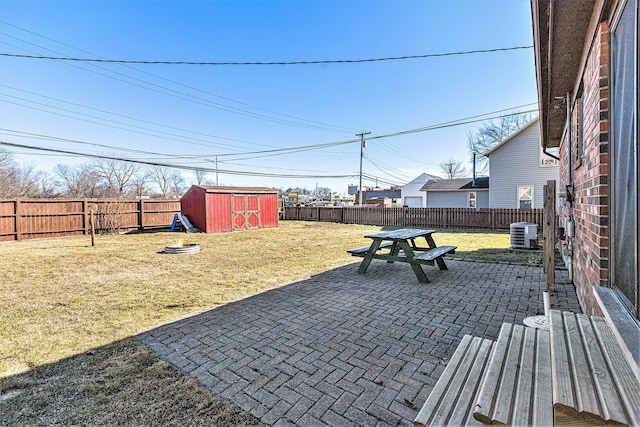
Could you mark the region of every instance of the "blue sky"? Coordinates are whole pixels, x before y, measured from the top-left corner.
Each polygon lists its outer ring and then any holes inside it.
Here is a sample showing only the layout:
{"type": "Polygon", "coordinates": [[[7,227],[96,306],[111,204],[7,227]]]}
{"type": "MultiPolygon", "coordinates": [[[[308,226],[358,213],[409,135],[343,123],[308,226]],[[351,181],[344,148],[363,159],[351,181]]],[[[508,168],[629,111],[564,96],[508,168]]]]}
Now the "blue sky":
{"type": "MultiPolygon", "coordinates": [[[[358,139],[355,134],[370,130],[370,138],[478,116],[519,106],[521,111],[536,108],[536,84],[532,49],[362,63],[309,64],[309,65],[153,65],[85,62],[0,56],[0,141],[77,152],[214,170],[218,156],[218,169],[243,173],[219,173],[220,184],[283,187],[316,185],[345,193],[348,183],[358,184],[360,142],[344,142],[358,139]],[[326,144],[330,147],[303,151],[286,149],[326,144]],[[73,142],[41,138],[44,136],[79,141],[73,142]]],[[[0,0],[0,53],[142,61],[261,62],[371,59],[532,46],[531,14],[528,0],[48,1],[0,0]]],[[[461,161],[470,169],[467,137],[481,122],[377,139],[366,142],[364,175],[376,177],[381,187],[406,183],[423,172],[440,173],[438,164],[451,158],[461,161]]],[[[56,164],[86,163],[93,159],[2,146],[14,152],[16,161],[50,171],[56,164]]],[[[180,170],[189,185],[195,180],[193,171],[180,170]]],[[[376,185],[376,179],[365,179],[364,185],[376,185]]]]}

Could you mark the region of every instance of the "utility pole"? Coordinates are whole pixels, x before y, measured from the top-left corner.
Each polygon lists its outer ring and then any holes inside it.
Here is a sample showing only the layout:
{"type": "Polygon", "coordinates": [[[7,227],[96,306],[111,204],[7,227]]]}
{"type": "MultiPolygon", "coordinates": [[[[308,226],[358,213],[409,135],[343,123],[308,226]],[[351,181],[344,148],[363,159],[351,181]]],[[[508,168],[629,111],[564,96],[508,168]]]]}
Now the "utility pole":
{"type": "Polygon", "coordinates": [[[219,184],[218,171],[218,156],[215,157],[216,173],[216,186],[220,185],[219,184]]]}
{"type": "Polygon", "coordinates": [[[362,185],[363,167],[363,157],[364,153],[365,143],[364,135],[372,133],[369,131],[366,132],[362,132],[355,135],[361,137],[360,163],[359,184],[359,206],[362,206],[363,202],[363,189],[362,185]]]}

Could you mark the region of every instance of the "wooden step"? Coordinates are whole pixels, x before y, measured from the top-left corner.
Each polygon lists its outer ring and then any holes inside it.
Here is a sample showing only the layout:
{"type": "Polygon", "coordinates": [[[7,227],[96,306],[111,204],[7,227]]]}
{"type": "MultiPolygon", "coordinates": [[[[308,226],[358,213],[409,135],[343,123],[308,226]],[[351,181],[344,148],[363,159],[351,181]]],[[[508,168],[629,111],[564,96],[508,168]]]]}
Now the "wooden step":
{"type": "Polygon", "coordinates": [[[478,396],[473,415],[475,419],[487,425],[506,425],[519,426],[523,425],[548,426],[553,424],[550,354],[550,332],[504,322],[501,329],[478,396]]]}
{"type": "Polygon", "coordinates": [[[553,403],[557,423],[582,421],[585,425],[597,423],[617,423],[631,425],[640,425],[640,384],[611,328],[604,318],[551,310],[551,327],[553,391],[553,403]]]}
{"type": "Polygon", "coordinates": [[[454,426],[481,425],[478,421],[474,420],[472,412],[475,401],[485,369],[489,359],[493,345],[493,341],[486,339],[465,335],[455,351],[438,381],[414,421],[415,427],[449,425],[454,426]]]}

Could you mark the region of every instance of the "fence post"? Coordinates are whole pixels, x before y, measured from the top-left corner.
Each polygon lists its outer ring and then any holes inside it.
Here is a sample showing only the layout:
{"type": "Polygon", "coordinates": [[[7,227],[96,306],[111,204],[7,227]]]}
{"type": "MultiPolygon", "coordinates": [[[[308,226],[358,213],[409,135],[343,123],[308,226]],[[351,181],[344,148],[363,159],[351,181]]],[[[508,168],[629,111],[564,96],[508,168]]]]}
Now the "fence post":
{"type": "Polygon", "coordinates": [[[21,208],[20,210],[20,199],[16,199],[15,203],[14,204],[15,222],[15,226],[16,240],[21,240],[20,230],[19,228],[20,220],[19,220],[21,208]]]}
{"type": "Polygon", "coordinates": [[[88,202],[86,198],[82,200],[82,214],[83,222],[82,226],[83,230],[83,235],[89,234],[88,233],[89,224],[87,219],[88,211],[88,202]]]}
{"type": "Polygon", "coordinates": [[[141,197],[138,202],[139,207],[138,210],[138,227],[140,230],[144,230],[144,201],[141,197]]]}

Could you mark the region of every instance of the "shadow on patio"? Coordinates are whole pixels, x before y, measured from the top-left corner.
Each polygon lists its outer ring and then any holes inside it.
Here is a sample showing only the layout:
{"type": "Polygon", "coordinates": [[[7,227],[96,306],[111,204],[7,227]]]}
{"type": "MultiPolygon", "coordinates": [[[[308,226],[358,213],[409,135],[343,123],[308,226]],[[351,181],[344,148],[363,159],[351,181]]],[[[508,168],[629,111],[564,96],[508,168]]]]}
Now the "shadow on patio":
{"type": "MultiPolygon", "coordinates": [[[[228,398],[266,423],[280,425],[410,425],[445,367],[447,361],[464,335],[470,334],[495,340],[503,322],[521,323],[524,318],[542,313],[545,279],[541,267],[448,260],[449,270],[427,269],[432,283],[421,285],[407,265],[374,262],[365,275],[357,275],[357,262],[184,319],[151,330],[138,337],[161,357],[198,380],[213,392],[228,398]]],[[[557,284],[551,299],[552,308],[581,312],[573,285],[557,284]]],[[[556,280],[561,283],[566,272],[558,271],[556,280]]]]}

